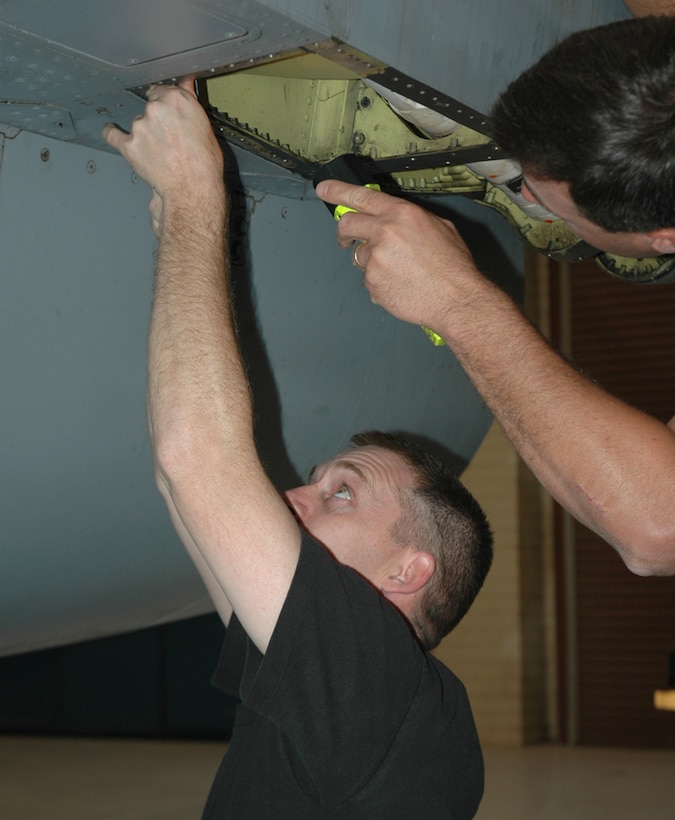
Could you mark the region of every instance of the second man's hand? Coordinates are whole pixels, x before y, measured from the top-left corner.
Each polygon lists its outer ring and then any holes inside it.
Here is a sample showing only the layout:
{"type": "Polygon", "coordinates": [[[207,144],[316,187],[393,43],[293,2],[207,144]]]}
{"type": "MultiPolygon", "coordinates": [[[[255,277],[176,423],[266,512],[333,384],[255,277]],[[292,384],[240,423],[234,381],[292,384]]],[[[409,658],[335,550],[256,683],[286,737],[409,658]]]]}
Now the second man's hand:
{"type": "Polygon", "coordinates": [[[358,248],[358,265],[364,272],[364,283],[373,301],[398,318],[408,322],[432,328],[444,337],[453,323],[449,312],[462,309],[464,301],[472,301],[477,285],[485,280],[478,271],[469,251],[452,222],[440,218],[414,204],[378,191],[336,180],[325,180],[318,184],[316,191],[320,199],[329,202],[338,202],[355,210],[344,213],[337,225],[337,240],[340,247],[347,249],[356,241],[363,242],[358,248]]]}

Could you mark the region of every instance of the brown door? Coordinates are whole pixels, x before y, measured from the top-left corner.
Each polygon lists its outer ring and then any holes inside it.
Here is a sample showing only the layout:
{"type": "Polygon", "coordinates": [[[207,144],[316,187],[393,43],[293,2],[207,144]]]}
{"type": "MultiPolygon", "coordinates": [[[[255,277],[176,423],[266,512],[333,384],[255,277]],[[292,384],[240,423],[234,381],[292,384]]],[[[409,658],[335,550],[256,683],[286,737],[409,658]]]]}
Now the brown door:
{"type": "MultiPolygon", "coordinates": [[[[675,578],[642,578],[629,573],[613,549],[576,521],[572,528],[572,546],[575,612],[560,613],[567,624],[575,624],[573,638],[572,680],[576,682],[575,718],[566,713],[568,736],[575,736],[579,744],[661,748],[675,748],[675,712],[657,711],[653,705],[653,690],[667,687],[669,653],[675,652],[675,578]],[[569,724],[576,721],[576,732],[569,724]]],[[[553,282],[567,289],[567,299],[552,299],[559,320],[561,307],[567,303],[569,351],[574,363],[613,394],[665,422],[675,415],[675,285],[633,285],[614,280],[590,261],[569,266],[569,274],[553,271],[553,282]]],[[[675,511],[675,486],[672,505],[675,511]]]]}

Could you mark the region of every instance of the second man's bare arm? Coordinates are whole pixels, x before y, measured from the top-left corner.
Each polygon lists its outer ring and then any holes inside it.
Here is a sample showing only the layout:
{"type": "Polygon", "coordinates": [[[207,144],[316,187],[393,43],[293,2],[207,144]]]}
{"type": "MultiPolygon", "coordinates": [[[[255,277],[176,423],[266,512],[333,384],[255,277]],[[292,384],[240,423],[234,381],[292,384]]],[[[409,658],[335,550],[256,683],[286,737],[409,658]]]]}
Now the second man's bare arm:
{"type": "Polygon", "coordinates": [[[478,271],[469,252],[453,225],[414,205],[380,192],[335,181],[322,182],[316,192],[330,202],[339,202],[357,210],[342,217],[337,227],[339,243],[347,248],[354,239],[368,240],[358,250],[359,261],[366,269],[364,280],[373,300],[401,319],[430,327],[444,338],[517,449],[552,495],[577,518],[615,546],[629,568],[638,574],[675,574],[675,419],[668,426],[614,398],[578,373],[552,350],[507,296],[478,271]]]}

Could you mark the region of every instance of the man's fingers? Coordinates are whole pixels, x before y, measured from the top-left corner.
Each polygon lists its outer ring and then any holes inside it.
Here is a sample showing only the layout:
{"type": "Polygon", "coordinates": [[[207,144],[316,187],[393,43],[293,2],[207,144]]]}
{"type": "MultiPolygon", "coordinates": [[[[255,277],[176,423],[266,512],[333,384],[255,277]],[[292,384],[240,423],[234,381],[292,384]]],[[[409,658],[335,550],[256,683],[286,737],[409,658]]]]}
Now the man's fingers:
{"type": "Polygon", "coordinates": [[[336,205],[343,205],[365,213],[376,215],[380,213],[386,205],[389,196],[378,191],[359,185],[355,185],[332,179],[320,181],[316,189],[317,196],[324,201],[336,205]]]}
{"type": "Polygon", "coordinates": [[[337,226],[336,237],[339,246],[344,249],[351,248],[353,242],[362,242],[370,238],[370,229],[373,223],[372,218],[361,212],[355,211],[350,211],[343,214],[337,226]]]}
{"type": "MultiPolygon", "coordinates": [[[[107,122],[103,127],[101,133],[102,138],[112,147],[122,153],[125,145],[130,140],[130,135],[111,122],[107,122]]],[[[161,99],[169,93],[175,93],[175,86],[157,84],[153,84],[147,87],[146,96],[148,102],[154,102],[161,99]]],[[[193,99],[197,100],[194,88],[194,78],[192,76],[181,79],[179,86],[183,92],[187,92],[193,99]]],[[[134,122],[144,119],[142,114],[134,118],[134,122]]]]}
{"type": "Polygon", "coordinates": [[[184,77],[180,80],[179,85],[182,89],[189,92],[192,96],[197,97],[195,90],[195,79],[194,75],[191,75],[184,77]]]}
{"type": "Polygon", "coordinates": [[[162,99],[166,94],[174,93],[176,88],[180,88],[183,92],[187,92],[193,99],[197,100],[194,84],[195,79],[192,74],[183,78],[176,84],[152,84],[148,86],[145,96],[148,101],[151,102],[162,99]]]}
{"type": "Polygon", "coordinates": [[[130,137],[112,122],[108,122],[103,127],[101,133],[102,138],[112,147],[121,152],[124,144],[128,139],[130,137]]]}
{"type": "Polygon", "coordinates": [[[351,247],[353,240],[362,241],[370,238],[370,231],[372,227],[372,217],[378,217],[385,213],[393,198],[377,190],[332,179],[322,181],[317,185],[316,192],[319,198],[332,205],[346,206],[348,210],[341,215],[337,230],[337,240],[340,247],[344,249],[351,247]]]}

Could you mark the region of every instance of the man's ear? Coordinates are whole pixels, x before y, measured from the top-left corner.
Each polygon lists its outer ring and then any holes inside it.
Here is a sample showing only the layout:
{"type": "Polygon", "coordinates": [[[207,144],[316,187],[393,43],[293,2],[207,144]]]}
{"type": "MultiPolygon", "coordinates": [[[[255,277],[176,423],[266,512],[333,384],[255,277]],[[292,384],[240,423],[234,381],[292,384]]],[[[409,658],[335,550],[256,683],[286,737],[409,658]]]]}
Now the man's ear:
{"type": "Polygon", "coordinates": [[[675,253],[675,228],[663,228],[655,231],[647,232],[653,249],[658,255],[675,253]]]}
{"type": "Polygon", "coordinates": [[[389,577],[387,585],[383,589],[383,593],[414,594],[424,587],[434,574],[435,568],[435,559],[432,554],[424,551],[410,551],[397,574],[389,577]]]}

